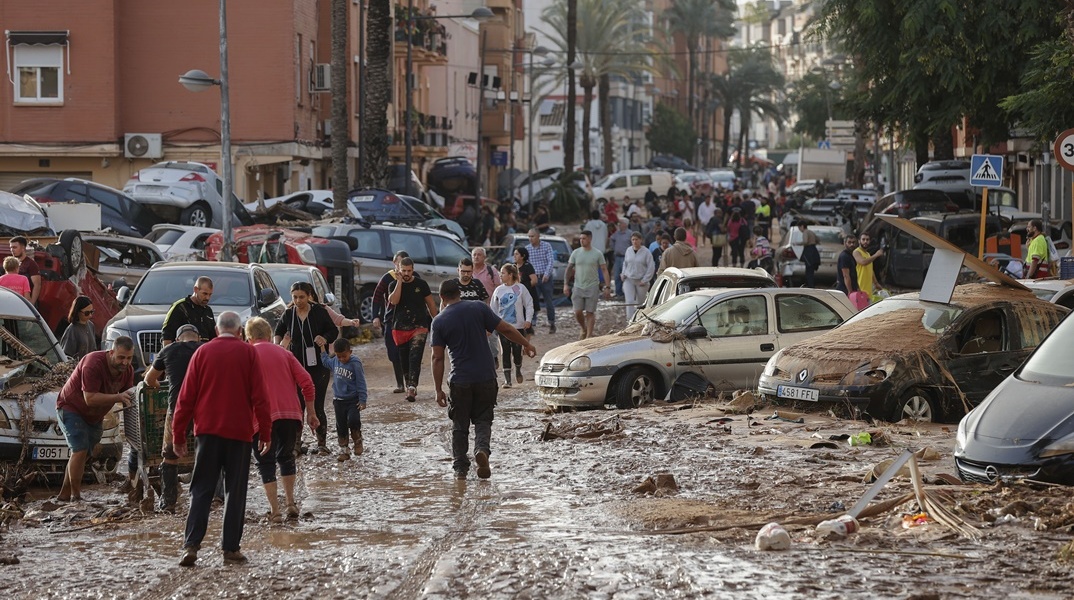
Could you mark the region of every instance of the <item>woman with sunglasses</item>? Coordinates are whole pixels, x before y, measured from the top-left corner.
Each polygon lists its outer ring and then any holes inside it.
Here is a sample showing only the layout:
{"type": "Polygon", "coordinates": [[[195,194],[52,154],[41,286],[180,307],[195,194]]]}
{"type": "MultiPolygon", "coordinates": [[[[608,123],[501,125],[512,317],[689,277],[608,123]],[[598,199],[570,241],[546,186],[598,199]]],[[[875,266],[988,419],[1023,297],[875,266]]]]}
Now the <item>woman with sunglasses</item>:
{"type": "Polygon", "coordinates": [[[92,319],[95,311],[91,301],[88,297],[79,295],[72,303],[67,319],[69,324],[58,342],[69,360],[78,361],[85,355],[98,349],[96,335],[92,319]]]}
{"type": "Polygon", "coordinates": [[[328,368],[322,364],[318,346],[329,344],[338,337],[338,329],[325,307],[315,301],[316,295],[311,283],[299,281],[294,283],[290,289],[292,301],[277,324],[274,333],[274,341],[289,350],[310,375],[314,383],[315,391],[314,409],[320,424],[316,430],[318,445],[316,452],[327,456],[330,452],[326,444],[327,418],[324,407],[327,388],[331,374],[328,368]]]}

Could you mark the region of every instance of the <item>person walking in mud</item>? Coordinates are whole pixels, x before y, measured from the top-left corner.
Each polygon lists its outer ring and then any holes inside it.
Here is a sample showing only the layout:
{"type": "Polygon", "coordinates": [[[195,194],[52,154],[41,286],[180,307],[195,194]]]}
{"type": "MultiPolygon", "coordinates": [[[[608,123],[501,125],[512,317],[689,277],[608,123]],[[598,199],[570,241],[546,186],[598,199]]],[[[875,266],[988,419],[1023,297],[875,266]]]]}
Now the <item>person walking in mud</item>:
{"type": "Polygon", "coordinates": [[[147,388],[160,389],[160,377],[165,375],[169,385],[169,396],[167,413],[165,418],[162,451],[163,462],[160,467],[161,481],[161,496],[158,508],[163,512],[175,513],[179,490],[178,477],[178,457],[175,453],[171,430],[171,424],[174,417],[175,406],[193,354],[201,344],[198,328],[191,324],[185,324],[178,328],[176,341],[162,349],[144,375],[144,382],[147,388]]]}
{"type": "MultiPolygon", "coordinates": [[[[193,420],[198,444],[190,490],[190,506],[185,529],[183,554],[179,564],[187,567],[194,566],[207,528],[212,497],[221,472],[225,481],[225,501],[221,538],[224,563],[236,564],[248,561],[240,550],[244,525],[252,442],[256,419],[258,432],[272,431],[269,400],[257,350],[239,338],[242,327],[240,315],[226,310],[218,317],[217,336],[197,350],[192,357],[177,403],[172,425],[173,448],[179,458],[186,454],[186,430],[193,420]]],[[[271,439],[259,439],[257,453],[264,455],[271,449],[271,439]]]]}
{"type": "Polygon", "coordinates": [[[474,271],[474,261],[470,258],[462,258],[457,266],[458,277],[453,280],[458,281],[461,291],[461,298],[464,300],[475,300],[489,304],[489,294],[486,289],[485,284],[473,277],[474,271]]]}
{"type": "Polygon", "coordinates": [[[448,407],[448,416],[452,421],[452,443],[453,469],[457,480],[466,480],[471,464],[468,454],[470,426],[474,428],[474,460],[479,478],[486,479],[491,476],[490,457],[493,414],[498,392],[498,386],[494,359],[485,340],[490,333],[497,332],[511,342],[520,345],[528,357],[535,357],[536,349],[515,327],[498,317],[489,307],[477,302],[461,302],[458,283],[449,280],[442,283],[439,292],[445,308],[433,321],[430,328],[430,342],[432,346],[432,368],[438,406],[448,407]],[[444,391],[445,348],[451,359],[451,371],[448,377],[448,392],[444,391]]]}
{"type": "MultiPolygon", "coordinates": [[[[499,271],[486,262],[487,256],[486,250],[482,247],[476,247],[471,252],[471,258],[473,262],[474,271],[473,276],[484,285],[486,290],[485,303],[489,304],[492,295],[494,291],[502,282],[499,271]]],[[[500,346],[498,337],[494,335],[489,335],[488,340],[490,350],[494,358],[499,369],[500,346]]]]}
{"type": "Polygon", "coordinates": [[[245,325],[246,338],[256,351],[267,396],[272,424],[270,432],[256,431],[253,440],[255,447],[262,440],[271,441],[269,453],[255,455],[258,468],[270,508],[268,519],[269,523],[281,523],[284,517],[279,508],[277,478],[277,464],[283,485],[287,520],[297,519],[299,515],[294,493],[296,471],[296,449],[302,434],[303,404],[307,423],[315,434],[320,425],[315,409],[316,388],[312,378],[291,352],[272,342],[273,332],[271,325],[262,317],[253,317],[245,325]],[[295,393],[297,387],[304,401],[300,402],[295,393]]]}
{"type": "MultiPolygon", "coordinates": [[[[524,337],[531,324],[534,311],[532,298],[527,289],[519,280],[518,268],[512,264],[505,264],[501,270],[502,284],[496,288],[490,303],[490,308],[501,318],[517,329],[524,337]]],[[[501,335],[502,365],[505,381],[504,388],[512,388],[512,357],[515,365],[514,376],[518,384],[523,384],[522,365],[522,347],[501,335]]]]}
{"type": "Polygon", "coordinates": [[[431,319],[437,315],[437,309],[427,282],[414,276],[414,262],[409,258],[403,258],[400,263],[400,278],[390,286],[388,301],[394,308],[393,335],[399,350],[407,391],[406,398],[408,402],[416,401],[418,382],[431,319]]]}
{"type": "MultiPolygon", "coordinates": [[[[610,282],[609,274],[604,254],[592,246],[593,234],[588,230],[583,230],[579,237],[581,247],[574,250],[569,257],[563,289],[563,293],[571,298],[576,320],[581,328],[579,339],[585,339],[592,336],[595,323],[600,281],[610,282]],[[573,276],[573,289],[570,284],[573,276]]],[[[603,287],[605,299],[609,299],[611,295],[610,286],[606,283],[603,287]]]]}
{"type": "Polygon", "coordinates": [[[134,342],[130,337],[122,336],[116,339],[111,350],[90,352],[79,361],[57,397],[56,406],[59,425],[72,452],[64,473],[64,477],[57,501],[81,500],[81,485],[85,467],[91,452],[99,443],[103,434],[102,421],[115,404],[120,404],[125,408],[131,406],[134,394],[130,391],[134,384],[132,362],[134,354],[134,342]]]}
{"type": "Polygon", "coordinates": [[[179,328],[186,324],[192,324],[197,328],[201,341],[211,340],[216,334],[214,314],[212,309],[209,305],[213,292],[213,283],[210,277],[203,276],[197,278],[191,295],[183,298],[172,304],[167,313],[162,328],[162,344],[166,346],[176,340],[179,328]]]}
{"type": "MultiPolygon", "coordinates": [[[[528,231],[528,237],[530,244],[528,248],[529,260],[537,276],[536,292],[534,296],[535,306],[539,303],[544,303],[549,323],[548,333],[556,334],[554,296],[553,298],[554,284],[555,252],[550,243],[540,239],[540,232],[535,228],[528,231]]],[[[537,317],[535,313],[534,325],[536,325],[537,317]]]]}
{"type": "MultiPolygon", "coordinates": [[[[393,393],[401,393],[405,392],[402,366],[397,345],[392,334],[392,323],[394,315],[394,306],[390,305],[387,300],[389,288],[399,277],[400,260],[410,257],[406,251],[398,251],[393,257],[394,268],[383,275],[375,288],[372,299],[373,305],[373,325],[381,331],[384,337],[387,355],[393,367],[396,383],[393,393]]],[[[415,277],[421,277],[415,273],[415,277]]]]}
{"type": "Polygon", "coordinates": [[[313,301],[315,294],[312,284],[304,281],[292,283],[291,290],[292,301],[276,325],[274,341],[291,351],[295,357],[311,376],[316,390],[314,404],[315,413],[320,423],[315,432],[318,445],[316,452],[327,456],[330,452],[326,444],[327,418],[324,406],[327,389],[331,374],[321,361],[317,346],[333,341],[338,337],[339,331],[324,306],[313,301]]]}
{"type": "Polygon", "coordinates": [[[338,443],[340,447],[338,462],[344,462],[350,458],[348,438],[353,442],[355,456],[363,455],[364,451],[364,442],[361,429],[361,419],[360,412],[367,407],[368,391],[364,369],[361,360],[352,354],[352,348],[349,340],[341,338],[332,343],[333,355],[329,355],[325,346],[321,347],[323,363],[331,369],[333,374],[334,410],[338,443]]]}

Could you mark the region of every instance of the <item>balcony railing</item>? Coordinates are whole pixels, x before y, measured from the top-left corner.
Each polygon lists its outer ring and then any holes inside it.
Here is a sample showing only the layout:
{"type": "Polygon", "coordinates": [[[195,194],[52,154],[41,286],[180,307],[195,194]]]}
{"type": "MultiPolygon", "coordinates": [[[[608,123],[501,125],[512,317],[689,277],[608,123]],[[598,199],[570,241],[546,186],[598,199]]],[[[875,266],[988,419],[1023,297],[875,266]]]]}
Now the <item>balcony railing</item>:
{"type": "MultiPolygon", "coordinates": [[[[415,49],[422,49],[447,57],[447,40],[451,38],[444,25],[433,19],[409,19],[407,7],[397,4],[394,35],[395,41],[406,43],[409,35],[411,43],[415,49]]],[[[415,15],[419,17],[428,17],[435,16],[433,12],[415,10],[415,15]]]]}

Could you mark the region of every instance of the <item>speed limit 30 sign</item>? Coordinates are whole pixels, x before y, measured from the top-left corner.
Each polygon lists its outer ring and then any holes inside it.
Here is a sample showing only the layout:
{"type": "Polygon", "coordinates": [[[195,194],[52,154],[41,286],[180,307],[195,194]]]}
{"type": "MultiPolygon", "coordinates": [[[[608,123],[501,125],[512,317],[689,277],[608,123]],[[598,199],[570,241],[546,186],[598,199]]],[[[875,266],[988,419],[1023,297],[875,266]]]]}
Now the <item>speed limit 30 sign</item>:
{"type": "Polygon", "coordinates": [[[1061,133],[1054,142],[1053,151],[1056,158],[1060,166],[1070,171],[1074,171],[1074,129],[1068,129],[1061,133]]]}

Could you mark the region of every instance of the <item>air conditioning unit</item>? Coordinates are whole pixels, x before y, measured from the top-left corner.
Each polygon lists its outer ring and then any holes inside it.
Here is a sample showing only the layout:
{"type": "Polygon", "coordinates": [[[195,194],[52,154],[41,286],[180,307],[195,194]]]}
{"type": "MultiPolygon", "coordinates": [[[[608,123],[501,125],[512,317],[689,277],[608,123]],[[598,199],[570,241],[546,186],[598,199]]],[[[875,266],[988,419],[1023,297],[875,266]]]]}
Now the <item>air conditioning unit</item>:
{"type": "Polygon", "coordinates": [[[331,64],[321,63],[323,64],[315,64],[311,72],[310,85],[311,91],[318,92],[328,91],[331,84],[331,64]]]}
{"type": "Polygon", "coordinates": [[[161,134],[151,133],[130,133],[125,134],[124,145],[124,156],[127,158],[140,158],[157,159],[162,158],[163,154],[161,134]]]}

